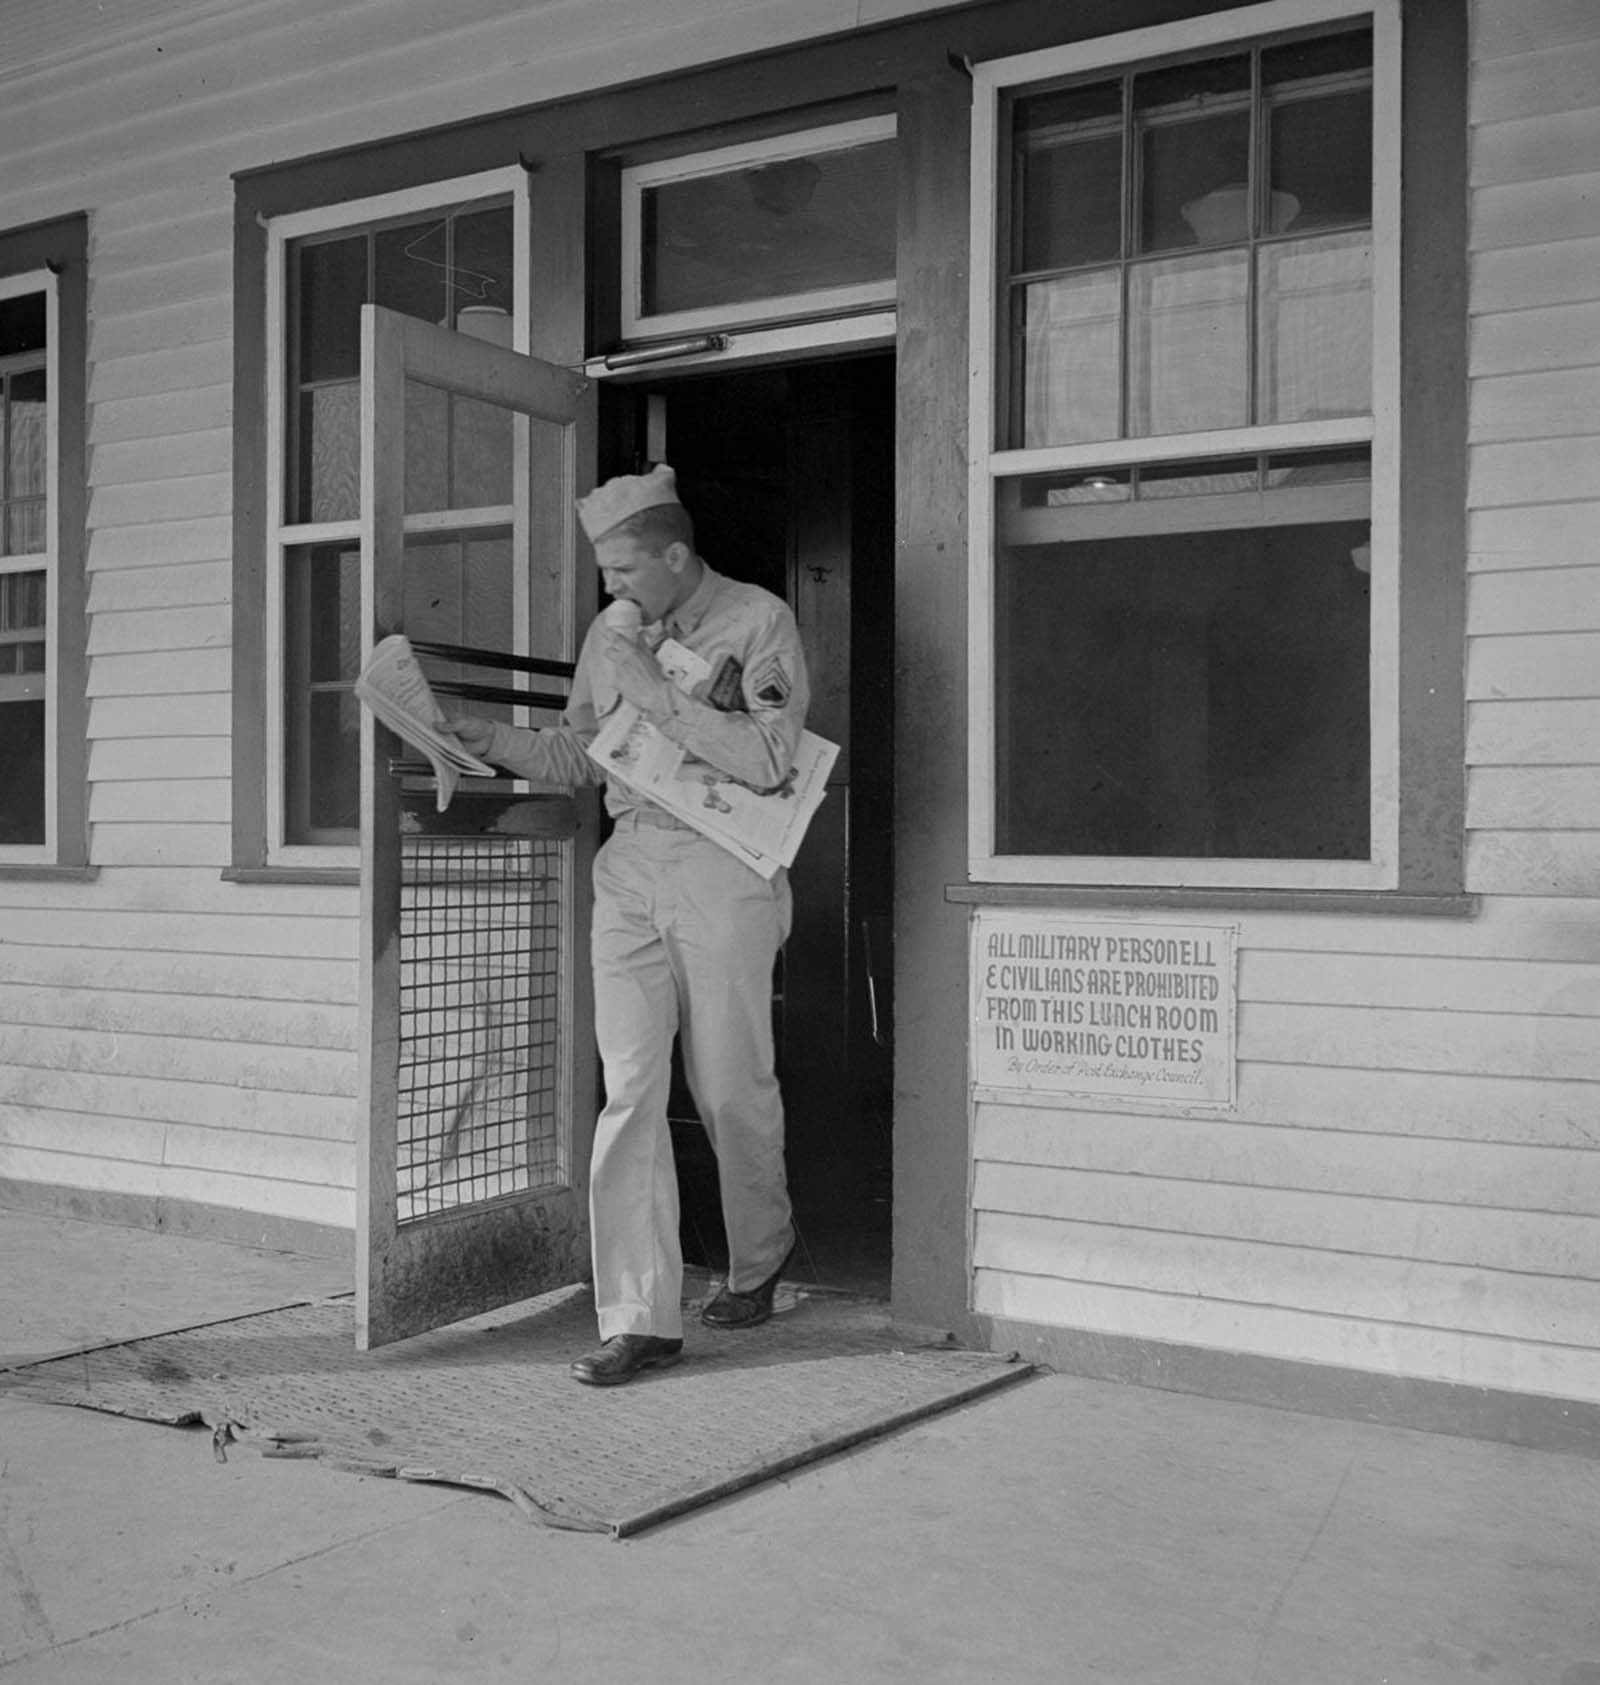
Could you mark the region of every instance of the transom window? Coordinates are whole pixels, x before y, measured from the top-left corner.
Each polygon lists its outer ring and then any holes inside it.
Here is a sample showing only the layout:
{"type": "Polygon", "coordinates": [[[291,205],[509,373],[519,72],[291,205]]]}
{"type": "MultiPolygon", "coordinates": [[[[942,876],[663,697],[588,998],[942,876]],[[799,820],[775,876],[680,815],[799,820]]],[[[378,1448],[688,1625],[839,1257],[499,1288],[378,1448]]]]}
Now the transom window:
{"type": "MultiPolygon", "coordinates": [[[[526,294],[526,181],[520,168],[435,189],[280,219],[271,230],[269,288],[280,363],[270,420],[276,476],[268,655],[279,677],[271,702],[277,766],[268,800],[273,856],[292,864],[357,842],[359,826],[359,714],[353,688],[361,664],[360,444],[360,310],[368,302],[507,347],[527,342],[517,300],[526,294]]],[[[406,533],[403,627],[415,639],[501,647],[509,626],[521,626],[513,564],[515,427],[509,412],[411,382],[406,397],[406,533]]]]}
{"type": "Polygon", "coordinates": [[[1309,0],[1274,3],[980,67],[974,123],[974,324],[983,324],[973,394],[974,701],[973,873],[1000,881],[1380,887],[1394,883],[1397,403],[1397,16],[1389,3],[1359,13],[1309,0]]]}

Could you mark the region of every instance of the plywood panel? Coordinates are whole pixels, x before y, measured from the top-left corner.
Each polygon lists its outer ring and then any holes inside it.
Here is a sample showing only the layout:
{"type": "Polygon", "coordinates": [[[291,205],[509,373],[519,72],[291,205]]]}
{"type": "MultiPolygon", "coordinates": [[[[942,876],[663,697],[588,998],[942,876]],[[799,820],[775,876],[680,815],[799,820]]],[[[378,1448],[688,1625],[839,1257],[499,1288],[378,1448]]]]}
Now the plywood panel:
{"type": "Polygon", "coordinates": [[[1468,892],[1513,895],[1525,892],[1539,895],[1564,894],[1587,897],[1600,896],[1600,831],[1503,831],[1473,833],[1468,840],[1465,881],[1468,892]]]}
{"type": "Polygon", "coordinates": [[[353,1096],[235,1088],[229,1085],[42,1067],[15,1066],[4,1069],[7,1107],[191,1123],[213,1127],[224,1119],[231,1127],[354,1142],[356,1135],[355,1101],[353,1096]]]}
{"type": "Polygon", "coordinates": [[[1481,445],[1470,448],[1470,500],[1475,507],[1555,502],[1589,492],[1600,475],[1600,431],[1580,437],[1543,440],[1536,442],[1481,445]]]}
{"type": "Polygon", "coordinates": [[[973,1203],[977,1210],[1071,1222],[1307,1248],[1344,1254],[1507,1271],[1520,1271],[1593,1280],[1600,1271],[1600,1217],[1458,1208],[1447,1205],[1278,1190],[995,1164],[977,1166],[973,1203]]]}
{"type": "Polygon", "coordinates": [[[981,1314],[1045,1325],[1311,1362],[1518,1392],[1600,1401],[1600,1351],[1519,1339],[1467,1335],[1460,1332],[1119,1288],[978,1269],[974,1279],[974,1308],[981,1314]]]}
{"type": "Polygon", "coordinates": [[[1600,1081],[1600,1038],[1590,1020],[1481,1013],[1447,1013],[1340,1007],[1308,1007],[1247,1003],[1240,1008],[1239,1049],[1241,1058],[1315,1065],[1351,1065],[1369,1069],[1453,1072],[1600,1081]]]}
{"type": "Polygon", "coordinates": [[[974,1266],[1015,1274],[1054,1275],[1087,1283],[1335,1315],[1589,1348],[1600,1325],[1600,1282],[1435,1265],[1412,1260],[1338,1256],[1296,1246],[1263,1246],[1252,1243],[979,1212],[974,1235],[974,1266]]]}
{"type": "Polygon", "coordinates": [[[1470,151],[1470,180],[1476,188],[1514,183],[1537,184],[1565,176],[1590,172],[1600,154],[1600,109],[1590,101],[1568,111],[1546,112],[1482,123],[1473,132],[1470,151]]]}
{"type": "Polygon", "coordinates": [[[1368,1197],[1432,1205],[1541,1211],[1600,1218],[1600,1144],[1571,1148],[1522,1146],[1413,1137],[1394,1138],[1331,1129],[1305,1130],[1206,1119],[1084,1112],[1066,1115],[1035,1107],[979,1106],[975,1122],[974,1160],[1194,1182],[1368,1197]]]}
{"type": "Polygon", "coordinates": [[[258,956],[172,954],[165,952],[97,952],[88,957],[74,949],[6,942],[0,944],[0,984],[25,984],[31,989],[78,989],[88,984],[108,991],[241,998],[257,1002],[298,1002],[322,1010],[345,1006],[354,1011],[359,984],[355,962],[321,959],[269,959],[258,956]]]}
{"type": "Polygon", "coordinates": [[[211,996],[196,992],[197,978],[191,979],[187,991],[168,994],[145,991],[121,992],[85,975],[78,986],[53,988],[33,983],[0,983],[0,1021],[10,1024],[121,1034],[227,1041],[242,1046],[249,1044],[355,1052],[356,1006],[211,996]]]}
{"type": "Polygon", "coordinates": [[[1600,848],[1600,768],[1544,767],[1534,768],[1484,767],[1475,769],[1469,783],[1467,825],[1475,830],[1505,830],[1528,829],[1587,830],[1595,833],[1600,848]]]}
{"type": "Polygon", "coordinates": [[[1474,700],[1528,700],[1565,697],[1600,698],[1600,633],[1577,632],[1477,637],[1469,644],[1467,666],[1467,697],[1474,700]]]}
{"type": "Polygon", "coordinates": [[[89,819],[95,825],[132,823],[154,825],[172,822],[211,825],[231,822],[231,787],[225,779],[207,780],[187,775],[191,771],[174,754],[172,770],[178,775],[171,779],[156,778],[96,784],[90,790],[89,819]]]}
{"type": "MultiPolygon", "coordinates": [[[[1471,634],[1500,634],[1530,632],[1568,633],[1600,630],[1600,567],[1580,569],[1568,568],[1477,574],[1469,581],[1468,622],[1471,634]]],[[[1600,688],[1599,679],[1587,694],[1595,694],[1600,688]]]]}
{"type": "MultiPolygon", "coordinates": [[[[1559,368],[1591,361],[1591,349],[1600,335],[1600,303],[1581,302],[1479,317],[1469,325],[1469,372],[1473,377],[1559,368]]],[[[1589,486],[1574,486],[1574,496],[1585,497],[1590,492],[1589,486]]]]}
{"type": "MultiPolygon", "coordinates": [[[[1600,701],[1590,700],[1474,701],[1468,708],[1467,758],[1470,765],[1510,764],[1589,765],[1600,759],[1600,701]]],[[[1536,886],[1528,886],[1531,893],[1538,893],[1536,886]]]]}
{"type": "Polygon", "coordinates": [[[1469,415],[1469,436],[1474,443],[1538,439],[1594,433],[1600,410],[1600,367],[1590,366],[1493,377],[1481,377],[1472,384],[1469,415]]]}
{"type": "Polygon", "coordinates": [[[355,1060],[344,1053],[318,1049],[294,1048],[284,1049],[151,1035],[120,1034],[0,1024],[0,1064],[153,1078],[169,1082],[185,1081],[350,1097],[355,1091],[355,1060]]]}
{"type": "Polygon", "coordinates": [[[130,863],[173,866],[214,865],[222,868],[230,859],[231,829],[227,824],[125,824],[113,822],[94,825],[91,843],[91,859],[106,864],[130,863]]]}
{"type": "MultiPolygon", "coordinates": [[[[1554,1014],[1600,1017],[1600,967],[1586,964],[1402,956],[1379,958],[1367,955],[1247,950],[1239,958],[1239,996],[1240,1000],[1501,1013],[1554,1014]]],[[[1600,802],[1600,780],[1595,780],[1595,799],[1600,802]]]]}
{"type": "MultiPolygon", "coordinates": [[[[1562,504],[1469,511],[1469,567],[1477,571],[1532,567],[1592,566],[1600,563],[1600,502],[1580,499],[1562,504]]],[[[1596,313],[1596,325],[1600,328],[1600,312],[1596,313]]]]}

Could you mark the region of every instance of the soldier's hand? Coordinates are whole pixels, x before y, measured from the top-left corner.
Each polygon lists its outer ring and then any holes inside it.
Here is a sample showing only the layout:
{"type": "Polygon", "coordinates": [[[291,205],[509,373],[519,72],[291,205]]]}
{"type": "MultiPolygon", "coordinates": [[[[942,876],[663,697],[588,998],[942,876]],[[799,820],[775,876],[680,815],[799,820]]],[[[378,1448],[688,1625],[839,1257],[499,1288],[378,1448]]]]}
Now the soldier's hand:
{"type": "Polygon", "coordinates": [[[658,720],[670,716],[672,686],[651,652],[632,638],[609,632],[605,650],[613,684],[618,693],[647,716],[658,720]]]}
{"type": "Polygon", "coordinates": [[[493,722],[470,714],[445,719],[444,728],[453,734],[468,753],[481,758],[487,754],[493,738],[493,722]]]}

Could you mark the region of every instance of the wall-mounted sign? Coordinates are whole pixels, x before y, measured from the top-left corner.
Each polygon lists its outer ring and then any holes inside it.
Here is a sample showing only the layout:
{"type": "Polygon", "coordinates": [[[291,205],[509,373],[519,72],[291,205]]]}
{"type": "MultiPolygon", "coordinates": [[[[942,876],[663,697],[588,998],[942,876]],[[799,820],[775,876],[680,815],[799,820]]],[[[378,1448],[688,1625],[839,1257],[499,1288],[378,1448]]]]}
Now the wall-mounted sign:
{"type": "Polygon", "coordinates": [[[973,1014],[971,1071],[977,1087],[1045,1094],[1099,1095],[1177,1104],[1230,1105],[1234,1102],[1237,927],[1110,922],[1038,913],[983,910],[973,918],[970,992],[973,1014]]]}

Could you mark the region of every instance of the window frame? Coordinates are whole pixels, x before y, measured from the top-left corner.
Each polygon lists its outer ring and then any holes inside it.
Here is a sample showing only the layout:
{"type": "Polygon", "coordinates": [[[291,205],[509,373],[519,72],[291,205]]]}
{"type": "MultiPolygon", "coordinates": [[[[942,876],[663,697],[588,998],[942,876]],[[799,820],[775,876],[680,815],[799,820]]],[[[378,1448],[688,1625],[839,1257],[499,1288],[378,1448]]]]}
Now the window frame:
{"type": "MultiPolygon", "coordinates": [[[[267,867],[292,870],[353,868],[360,855],[359,837],[346,842],[295,842],[288,837],[287,762],[287,557],[290,551],[315,545],[362,542],[361,511],[342,521],[299,522],[289,519],[288,428],[290,281],[288,262],[293,243],[309,236],[332,235],[431,210],[509,197],[513,216],[512,349],[526,356],[530,348],[531,214],[527,170],[515,164],[281,214],[267,220],[265,243],[265,615],[263,632],[265,727],[265,856],[267,867]]],[[[528,616],[528,579],[512,557],[514,649],[525,654],[528,616]]],[[[465,511],[449,510],[407,516],[407,533],[460,529],[465,511]]],[[[516,528],[515,504],[470,510],[473,526],[516,528]]],[[[526,479],[527,431],[519,417],[513,463],[514,484],[526,479]]],[[[371,565],[363,550],[363,575],[371,565]]]]}
{"type": "Polygon", "coordinates": [[[894,309],[897,279],[892,271],[883,281],[818,289],[786,295],[671,312],[646,313],[643,304],[643,199],[648,189],[728,172],[753,164],[766,164],[897,139],[897,116],[892,112],[782,133],[623,167],[620,173],[621,338],[624,344],[724,328],[748,329],[793,319],[860,314],[894,309]]]}
{"type": "Polygon", "coordinates": [[[974,69],[971,280],[972,366],[969,418],[969,877],[976,881],[1050,885],[1247,890],[1391,891],[1403,886],[1401,818],[1401,338],[1401,0],[1270,0],[1261,4],[985,62],[974,69]],[[1028,474],[1362,443],[1372,448],[1371,516],[1372,542],[1370,856],[1362,861],[1020,855],[997,853],[994,581],[996,489],[1000,480],[1028,474]],[[998,449],[1007,403],[1000,242],[1005,233],[1011,157],[1002,144],[1002,99],[1036,84],[1191,55],[1310,27],[1364,20],[1373,26],[1372,403],[1371,416],[1021,449],[998,449]]]}
{"type": "Polygon", "coordinates": [[[44,552],[23,557],[0,557],[0,571],[46,573],[45,772],[44,840],[39,843],[0,844],[0,876],[88,875],[86,624],[85,544],[87,488],[86,463],[87,217],[81,213],[0,232],[0,298],[43,291],[46,305],[46,546],[44,552]]]}

